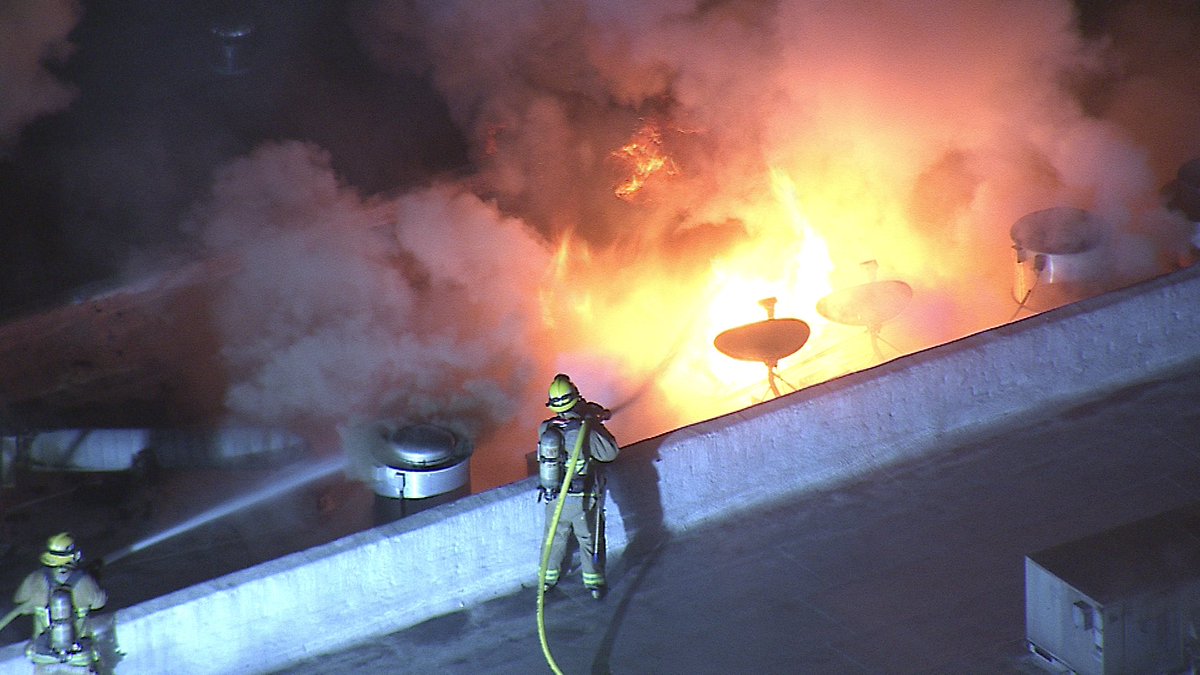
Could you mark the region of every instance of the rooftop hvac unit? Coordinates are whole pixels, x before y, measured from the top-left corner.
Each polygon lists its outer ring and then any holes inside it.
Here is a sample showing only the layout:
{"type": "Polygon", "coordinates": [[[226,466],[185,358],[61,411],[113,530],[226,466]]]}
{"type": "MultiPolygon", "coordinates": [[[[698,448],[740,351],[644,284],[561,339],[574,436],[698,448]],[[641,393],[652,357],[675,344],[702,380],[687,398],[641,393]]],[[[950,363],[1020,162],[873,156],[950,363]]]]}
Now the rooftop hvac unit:
{"type": "Polygon", "coordinates": [[[1026,616],[1026,638],[1029,649],[1043,666],[1053,671],[1095,675],[1178,672],[1200,662],[1200,503],[1037,552],[1025,558],[1026,616]]]}

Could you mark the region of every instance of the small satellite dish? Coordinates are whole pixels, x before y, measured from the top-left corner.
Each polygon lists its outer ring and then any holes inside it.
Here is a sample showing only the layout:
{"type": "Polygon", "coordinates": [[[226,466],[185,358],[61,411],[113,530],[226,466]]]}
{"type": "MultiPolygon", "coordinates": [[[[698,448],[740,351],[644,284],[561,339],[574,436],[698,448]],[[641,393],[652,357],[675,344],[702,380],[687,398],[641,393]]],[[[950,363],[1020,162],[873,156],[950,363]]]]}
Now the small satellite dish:
{"type": "Polygon", "coordinates": [[[774,312],[776,297],[762,299],[759,303],[767,312],[769,319],[725,330],[715,337],[714,346],[722,353],[734,359],[764,363],[768,371],[768,386],[775,396],[781,395],[774,380],[780,379],[775,370],[779,360],[797,352],[809,339],[811,332],[809,325],[803,321],[791,318],[775,319],[774,312]]]}
{"type": "Polygon", "coordinates": [[[912,289],[906,282],[896,280],[875,281],[834,291],[817,302],[816,310],[824,317],[837,323],[862,326],[876,329],[883,323],[899,314],[905,307],[912,296],[912,289]]]}
{"type": "Polygon", "coordinates": [[[872,347],[877,356],[882,359],[883,355],[878,343],[883,342],[893,349],[898,350],[879,335],[883,323],[893,318],[901,312],[912,297],[912,289],[907,283],[897,280],[886,280],[869,282],[835,291],[819,300],[816,307],[819,314],[833,322],[849,325],[866,327],[870,335],[872,347]]]}
{"type": "Polygon", "coordinates": [[[798,351],[807,341],[811,332],[808,324],[798,319],[769,319],[729,329],[716,336],[713,344],[720,352],[734,359],[764,363],[773,367],[782,359],[798,351]]]}

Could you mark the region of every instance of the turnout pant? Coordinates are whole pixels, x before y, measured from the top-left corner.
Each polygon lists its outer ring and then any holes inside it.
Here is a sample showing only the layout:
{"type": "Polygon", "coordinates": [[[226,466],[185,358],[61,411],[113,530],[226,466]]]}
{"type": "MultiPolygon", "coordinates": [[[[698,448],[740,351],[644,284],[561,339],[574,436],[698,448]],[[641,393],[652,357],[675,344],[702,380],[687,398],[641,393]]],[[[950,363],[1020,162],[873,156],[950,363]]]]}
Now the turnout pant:
{"type": "MultiPolygon", "coordinates": [[[[596,559],[595,552],[600,533],[595,531],[598,500],[595,495],[579,494],[567,494],[565,499],[559,521],[553,536],[545,582],[550,585],[556,584],[561,573],[561,568],[567,549],[568,539],[572,531],[578,543],[584,584],[590,588],[605,586],[603,561],[596,559]]],[[[547,530],[552,522],[557,500],[546,503],[546,526],[547,530]]]]}

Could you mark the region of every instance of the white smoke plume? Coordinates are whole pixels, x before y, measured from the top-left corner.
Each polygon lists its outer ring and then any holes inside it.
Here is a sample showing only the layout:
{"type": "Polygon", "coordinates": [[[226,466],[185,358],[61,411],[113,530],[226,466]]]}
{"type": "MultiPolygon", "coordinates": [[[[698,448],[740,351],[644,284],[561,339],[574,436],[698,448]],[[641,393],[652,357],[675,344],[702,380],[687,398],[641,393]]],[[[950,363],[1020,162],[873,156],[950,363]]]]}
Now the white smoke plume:
{"type": "MultiPolygon", "coordinates": [[[[236,270],[218,310],[234,380],[227,402],[236,411],[277,419],[400,414],[440,421],[473,419],[489,430],[513,426],[555,371],[569,369],[602,404],[620,404],[653,382],[623,441],[714,414],[688,377],[708,372],[704,363],[670,360],[683,351],[712,353],[710,334],[688,343],[713,293],[713,272],[760,272],[784,264],[771,255],[814,236],[827,248],[832,286],[862,282],[863,261],[914,286],[914,301],[895,339],[906,352],[1009,321],[1014,307],[1011,225],[1025,213],[1058,205],[1091,210],[1112,227],[1116,284],[1165,272],[1187,245],[1187,229],[1162,208],[1159,189],[1200,140],[1196,129],[1167,125],[1176,145],[1154,142],[1160,133],[1122,115],[1139,97],[1126,85],[1105,109],[1083,94],[1097,82],[1122,83],[1111,43],[1084,36],[1074,4],[1059,0],[974,0],[918,4],[889,0],[839,2],[734,0],[660,2],[379,0],[353,4],[353,23],[366,51],[384,71],[428,74],[467,139],[473,171],[463,177],[397,197],[364,198],[338,180],[320,149],[300,142],[268,145],[221,171],[204,221],[205,241],[217,251],[236,251],[236,270]],[[645,170],[639,160],[662,160],[645,170]]],[[[779,308],[813,321],[812,305],[784,306],[779,308]]]]}
{"type": "MultiPolygon", "coordinates": [[[[478,167],[472,186],[557,240],[569,232],[635,267],[615,280],[630,279],[627,292],[646,282],[651,264],[660,276],[728,253],[763,236],[762,222],[747,213],[770,197],[769,172],[778,167],[794,181],[800,209],[827,243],[836,271],[848,277],[861,261],[878,260],[882,271],[909,281],[932,307],[910,344],[928,345],[1004,322],[1013,311],[1011,226],[1022,214],[1064,204],[1093,211],[1115,230],[1114,284],[1164,273],[1187,245],[1186,230],[1160,208],[1158,191],[1168,178],[1154,168],[1178,166],[1188,155],[1148,158],[1145,128],[1136,132],[1084,108],[1078,83],[1114,79],[1111,43],[1083,37],[1074,5],[1063,0],[979,0],[927,3],[875,0],[842,2],[737,0],[656,2],[447,2],[440,0],[381,0],[360,5],[359,31],[372,56],[385,68],[427,70],[471,139],[478,167]],[[630,170],[613,156],[648,120],[657,127],[656,144],[671,158],[670,168],[649,176],[635,199],[613,199],[613,188],[630,170]]],[[[1179,124],[1172,131],[1196,146],[1195,124],[1179,124]]]]}
{"type": "Polygon", "coordinates": [[[64,62],[74,49],[67,38],[81,16],[81,9],[75,0],[9,0],[0,4],[0,92],[0,157],[16,143],[24,127],[38,117],[65,109],[74,99],[77,93],[72,86],[60,80],[47,69],[47,65],[64,62]]]}
{"type": "Polygon", "coordinates": [[[196,216],[206,247],[228,268],[213,306],[232,382],[226,398],[231,412],[243,418],[312,426],[359,422],[381,418],[440,423],[479,440],[519,414],[514,402],[525,395],[537,371],[540,335],[528,316],[536,314],[537,285],[550,255],[519,221],[499,215],[495,208],[451,185],[432,186],[391,200],[366,201],[334,175],[327,154],[309,143],[287,142],[264,145],[219,171],[210,199],[196,216]]]}
{"type": "MultiPolygon", "coordinates": [[[[432,2],[385,0],[364,8],[361,32],[374,55],[389,68],[427,67],[476,143],[479,188],[547,230],[581,230],[597,242],[655,239],[675,230],[738,219],[743,200],[760,191],[764,164],[792,165],[801,195],[821,195],[823,181],[851,179],[833,199],[848,200],[865,196],[918,212],[904,223],[878,209],[857,223],[831,223],[885,243],[891,235],[911,238],[948,254],[937,259],[890,260],[911,278],[944,277],[978,273],[978,255],[1004,260],[1008,225],[1032,209],[1064,203],[1094,210],[1120,228],[1147,210],[1146,200],[1161,184],[1124,128],[1084,114],[1069,84],[1107,68],[1101,47],[1081,38],[1070,2],[973,0],[918,5],[890,0],[843,2],[729,0],[721,2],[432,2]],[[661,120],[681,168],[668,197],[658,193],[634,210],[610,199],[615,170],[610,156],[648,115],[661,120]],[[412,45],[423,45],[424,61],[414,58],[412,45]]],[[[855,262],[875,256],[874,250],[834,251],[855,262]]],[[[1004,275],[1001,265],[992,262],[987,273],[1004,275]]]]}

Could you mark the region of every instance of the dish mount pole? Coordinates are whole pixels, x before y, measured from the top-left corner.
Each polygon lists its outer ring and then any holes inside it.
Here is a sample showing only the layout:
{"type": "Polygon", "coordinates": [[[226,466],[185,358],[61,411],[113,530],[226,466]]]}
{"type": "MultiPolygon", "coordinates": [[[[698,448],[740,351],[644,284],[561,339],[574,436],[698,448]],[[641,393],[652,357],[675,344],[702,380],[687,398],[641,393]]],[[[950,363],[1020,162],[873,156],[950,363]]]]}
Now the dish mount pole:
{"type": "MultiPolygon", "coordinates": [[[[778,397],[782,395],[776,381],[782,381],[794,391],[798,388],[777,374],[778,358],[765,358],[763,362],[767,369],[768,390],[774,397],[778,397]]],[[[775,321],[775,307],[777,303],[777,298],[773,297],[761,299],[758,304],[764,308],[767,313],[767,321],[775,321]]]]}

